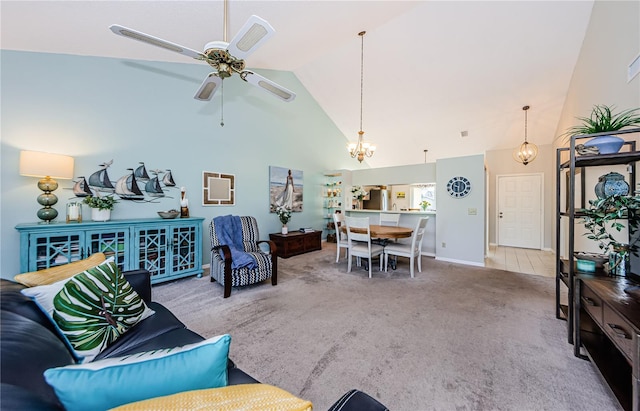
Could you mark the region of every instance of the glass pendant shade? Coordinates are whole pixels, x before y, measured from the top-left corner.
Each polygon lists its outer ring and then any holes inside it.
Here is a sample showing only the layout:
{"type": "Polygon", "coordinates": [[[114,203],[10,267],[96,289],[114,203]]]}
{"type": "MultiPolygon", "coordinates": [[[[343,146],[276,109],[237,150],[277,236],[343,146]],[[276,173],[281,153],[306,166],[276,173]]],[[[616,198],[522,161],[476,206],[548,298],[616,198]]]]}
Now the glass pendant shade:
{"type": "Polygon", "coordinates": [[[520,146],[514,153],[515,160],[525,165],[531,162],[536,158],[538,153],[538,149],[536,145],[532,143],[525,141],[520,146]]]}

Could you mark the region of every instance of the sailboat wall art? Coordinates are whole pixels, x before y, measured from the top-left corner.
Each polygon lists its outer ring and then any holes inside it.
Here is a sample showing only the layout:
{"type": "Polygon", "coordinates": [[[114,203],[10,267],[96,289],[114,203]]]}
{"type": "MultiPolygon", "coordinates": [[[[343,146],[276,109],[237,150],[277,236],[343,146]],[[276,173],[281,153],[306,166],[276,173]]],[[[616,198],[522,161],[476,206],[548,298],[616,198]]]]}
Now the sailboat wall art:
{"type": "Polygon", "coordinates": [[[113,160],[99,164],[99,169],[90,175],[88,181],[84,176],[80,176],[74,181],[73,192],[76,197],[96,196],[107,195],[115,195],[124,200],[129,200],[135,202],[149,202],[162,197],[166,197],[166,190],[169,188],[175,188],[176,184],[170,169],[157,169],[151,170],[151,177],[147,170],[144,162],[140,162],[136,168],[127,168],[127,173],[115,181],[112,181],[109,176],[109,168],[113,164],[113,160]]]}

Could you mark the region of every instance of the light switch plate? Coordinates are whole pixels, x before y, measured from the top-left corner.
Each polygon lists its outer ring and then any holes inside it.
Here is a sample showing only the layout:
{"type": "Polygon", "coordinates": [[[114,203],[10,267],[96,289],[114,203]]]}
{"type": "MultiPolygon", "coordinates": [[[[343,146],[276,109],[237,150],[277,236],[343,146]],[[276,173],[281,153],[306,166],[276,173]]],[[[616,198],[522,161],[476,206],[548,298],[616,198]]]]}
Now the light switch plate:
{"type": "Polygon", "coordinates": [[[475,208],[468,208],[468,215],[477,215],[477,209],[475,208]]]}

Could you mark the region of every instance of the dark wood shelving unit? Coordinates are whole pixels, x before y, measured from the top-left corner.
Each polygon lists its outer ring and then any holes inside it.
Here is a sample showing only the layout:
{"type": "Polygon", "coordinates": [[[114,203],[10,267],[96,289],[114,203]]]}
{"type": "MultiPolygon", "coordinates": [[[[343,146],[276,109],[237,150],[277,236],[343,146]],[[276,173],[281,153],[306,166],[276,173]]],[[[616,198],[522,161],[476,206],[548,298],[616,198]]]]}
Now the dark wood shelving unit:
{"type": "MultiPolygon", "coordinates": [[[[591,273],[579,272],[573,257],[576,251],[575,243],[576,235],[576,220],[584,215],[581,211],[587,203],[586,174],[589,167],[626,165],[627,179],[631,193],[636,192],[636,162],[640,161],[640,151],[636,151],[636,136],[626,140],[620,153],[596,155],[577,155],[575,148],[579,141],[612,133],[572,136],[569,147],[557,148],[556,160],[556,318],[567,321],[567,340],[573,347],[575,356],[590,360],[623,409],[627,410],[640,411],[640,294],[625,293],[626,288],[635,283],[628,278],[609,276],[603,268],[591,273]],[[566,171],[567,177],[565,191],[561,191],[563,177],[566,171]],[[562,223],[566,223],[565,238],[561,237],[562,223]],[[562,258],[562,246],[566,246],[567,255],[562,258]],[[565,294],[568,305],[562,301],[565,294]],[[576,193],[581,193],[577,201],[576,193]],[[561,207],[563,198],[566,204],[561,207]]],[[[614,133],[622,136],[640,132],[640,128],[635,128],[614,133]]]]}
{"type": "MultiPolygon", "coordinates": [[[[567,257],[572,259],[575,251],[575,219],[581,217],[580,209],[586,208],[586,200],[585,173],[587,168],[591,167],[621,165],[628,165],[628,181],[631,190],[635,190],[636,184],[636,161],[640,161],[640,152],[636,150],[636,144],[635,140],[625,142],[620,152],[612,154],[592,155],[577,155],[575,147],[582,140],[612,133],[599,133],[587,135],[571,136],[569,147],[558,148],[556,152],[556,275],[556,318],[567,321],[567,338],[569,343],[573,344],[574,337],[573,320],[574,276],[578,273],[575,264],[569,264],[561,259],[561,248],[563,244],[561,240],[561,227],[563,218],[568,220],[567,244],[568,248],[567,257]],[[561,179],[564,170],[568,170],[568,178],[566,190],[566,209],[561,209],[562,196],[561,187],[561,179]],[[581,194],[579,207],[575,205],[576,191],[579,188],[581,194]],[[566,291],[568,305],[561,304],[562,296],[566,291]],[[562,159],[568,155],[569,160],[562,159]]],[[[640,128],[635,128],[614,133],[621,136],[640,132],[640,128]]],[[[605,271],[598,270],[593,275],[606,275],[605,271]]]]}

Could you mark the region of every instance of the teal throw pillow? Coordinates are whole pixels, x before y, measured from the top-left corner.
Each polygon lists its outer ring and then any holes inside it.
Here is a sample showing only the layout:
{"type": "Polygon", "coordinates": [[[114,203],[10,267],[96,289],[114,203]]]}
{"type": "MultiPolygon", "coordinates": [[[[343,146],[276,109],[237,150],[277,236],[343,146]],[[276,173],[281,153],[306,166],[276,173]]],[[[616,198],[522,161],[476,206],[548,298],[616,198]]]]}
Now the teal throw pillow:
{"type": "Polygon", "coordinates": [[[90,363],[73,365],[45,370],[44,375],[47,383],[52,386],[67,411],[105,410],[133,402],[193,390],[222,387],[228,385],[227,365],[229,348],[231,337],[226,334],[197,343],[169,349],[157,350],[121,357],[100,360],[90,363]]]}

